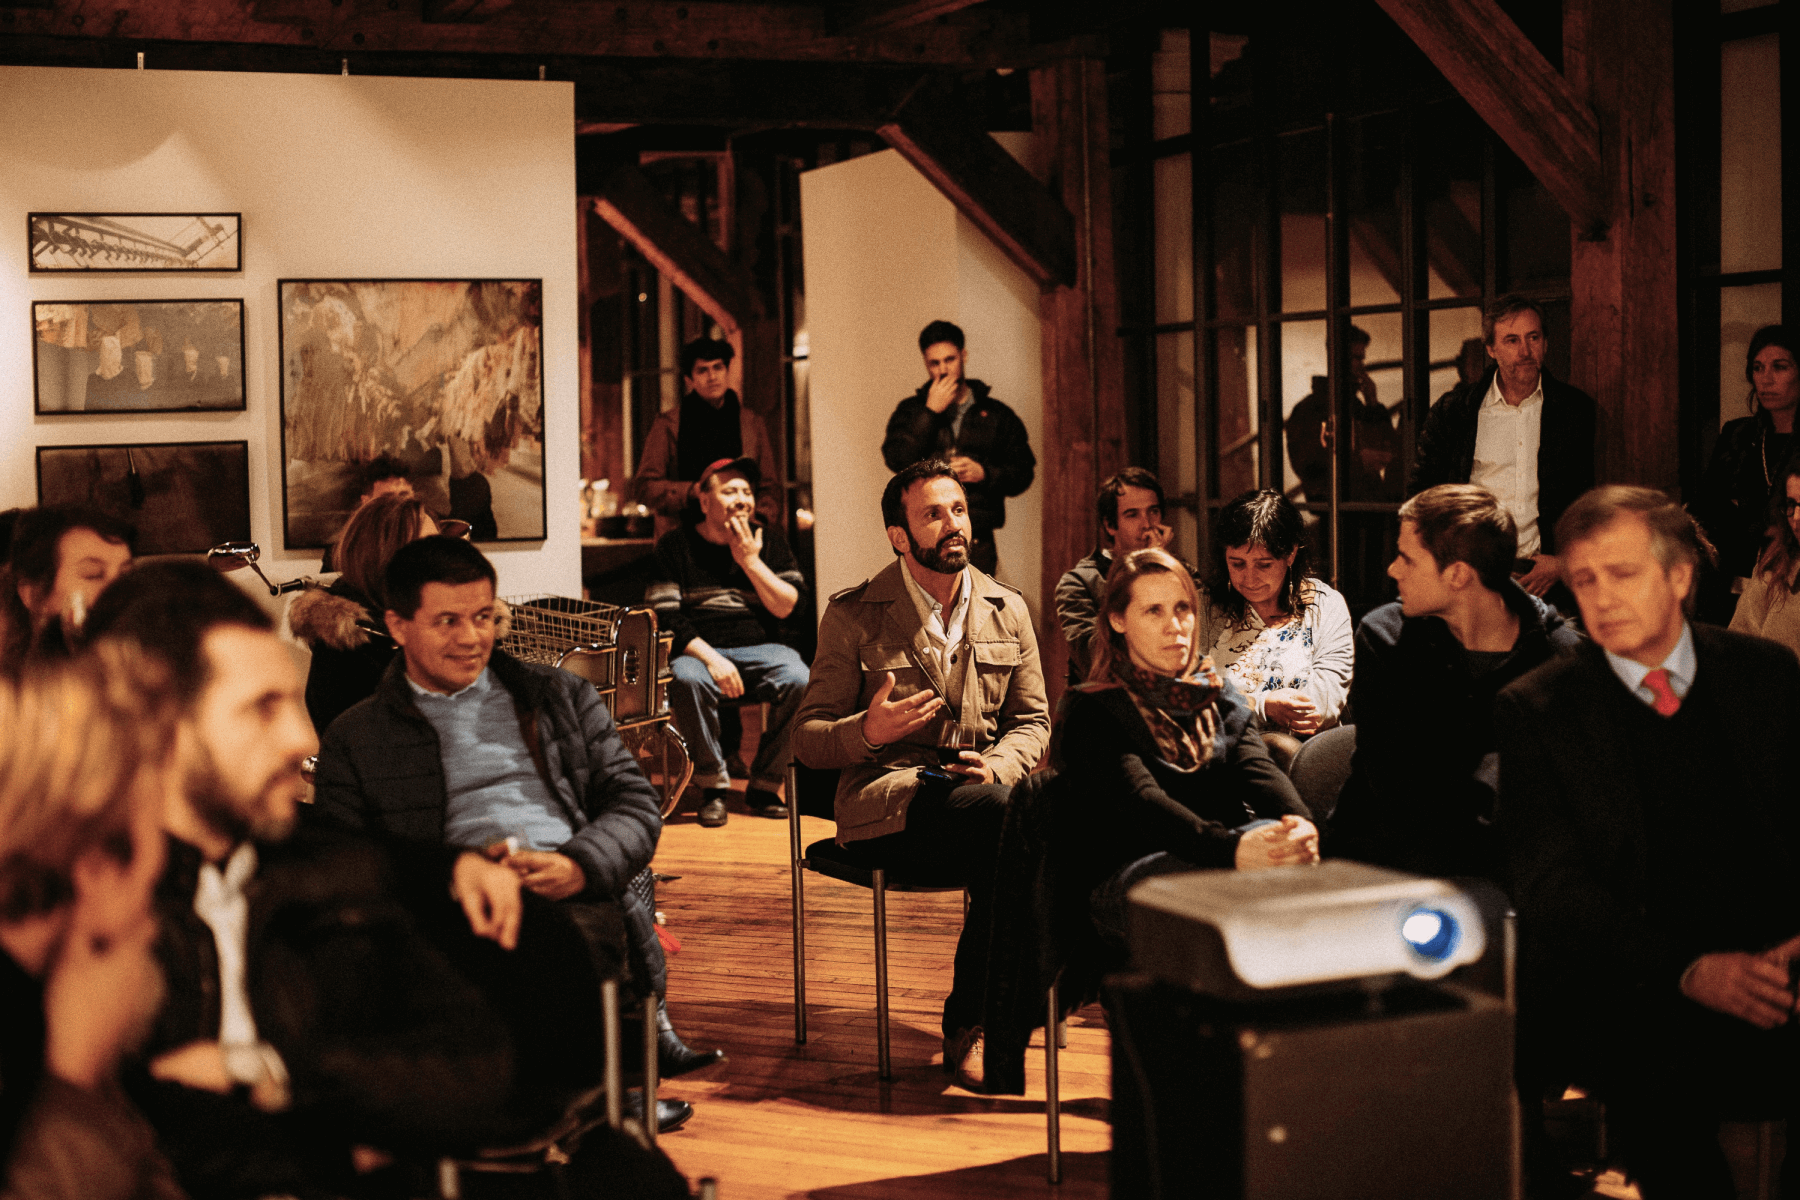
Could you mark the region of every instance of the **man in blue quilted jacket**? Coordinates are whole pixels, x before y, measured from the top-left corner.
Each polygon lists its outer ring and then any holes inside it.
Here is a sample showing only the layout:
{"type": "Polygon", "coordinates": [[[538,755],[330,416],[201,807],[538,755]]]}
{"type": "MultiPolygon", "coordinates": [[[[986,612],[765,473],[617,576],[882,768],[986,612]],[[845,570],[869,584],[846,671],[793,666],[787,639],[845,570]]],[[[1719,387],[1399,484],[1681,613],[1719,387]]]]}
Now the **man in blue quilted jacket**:
{"type": "MultiPolygon", "coordinates": [[[[571,673],[518,661],[497,648],[496,571],[478,548],[460,539],[430,536],[398,551],[386,570],[387,628],[401,649],[375,693],[334,721],[319,755],[317,803],[326,813],[347,824],[391,836],[483,851],[518,872],[523,888],[564,905],[592,942],[609,943],[618,937],[621,916],[635,988],[666,995],[666,968],[650,905],[627,885],[649,864],[661,831],[660,798],[623,744],[596,689],[571,673]]],[[[722,1060],[722,1051],[696,1052],[683,1045],[660,1004],[661,1074],[673,1077],[722,1060]]],[[[676,1101],[659,1119],[665,1129],[685,1121],[689,1107],[676,1101]]],[[[616,959],[616,948],[607,944],[596,956],[616,959]]]]}

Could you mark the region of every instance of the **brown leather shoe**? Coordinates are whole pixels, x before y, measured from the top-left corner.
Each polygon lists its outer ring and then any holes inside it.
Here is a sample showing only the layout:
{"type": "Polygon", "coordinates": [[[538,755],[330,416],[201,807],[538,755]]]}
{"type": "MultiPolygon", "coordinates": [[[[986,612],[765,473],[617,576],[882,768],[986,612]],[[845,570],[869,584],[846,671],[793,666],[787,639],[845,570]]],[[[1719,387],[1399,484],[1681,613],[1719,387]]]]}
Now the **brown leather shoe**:
{"type": "Polygon", "coordinates": [[[944,1071],[955,1076],[956,1085],[975,1093],[984,1093],[984,1035],[981,1027],[970,1027],[945,1040],[944,1071]]]}

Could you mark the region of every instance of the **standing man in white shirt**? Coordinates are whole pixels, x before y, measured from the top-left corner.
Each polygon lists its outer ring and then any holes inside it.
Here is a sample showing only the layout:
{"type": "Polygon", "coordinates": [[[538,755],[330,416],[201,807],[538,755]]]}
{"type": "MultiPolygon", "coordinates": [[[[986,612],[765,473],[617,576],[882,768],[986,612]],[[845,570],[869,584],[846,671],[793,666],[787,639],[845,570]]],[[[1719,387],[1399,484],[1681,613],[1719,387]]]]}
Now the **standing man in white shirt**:
{"type": "Polygon", "coordinates": [[[1513,519],[1520,539],[1515,577],[1528,593],[1542,597],[1560,578],[1553,530],[1564,510],[1595,483],[1596,404],[1586,393],[1549,375],[1544,366],[1548,345],[1541,305],[1517,294],[1500,297],[1483,315],[1483,338],[1493,367],[1478,380],[1447,393],[1432,406],[1420,433],[1407,496],[1443,483],[1475,483],[1493,492],[1513,519]]]}

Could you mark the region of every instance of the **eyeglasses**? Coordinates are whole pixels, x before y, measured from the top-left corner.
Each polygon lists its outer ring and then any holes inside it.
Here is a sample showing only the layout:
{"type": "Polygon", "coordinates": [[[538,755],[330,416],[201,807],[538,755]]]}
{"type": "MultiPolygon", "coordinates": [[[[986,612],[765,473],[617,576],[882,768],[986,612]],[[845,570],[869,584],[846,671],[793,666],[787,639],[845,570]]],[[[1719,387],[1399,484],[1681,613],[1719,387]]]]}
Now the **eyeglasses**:
{"type": "Polygon", "coordinates": [[[438,535],[453,538],[468,538],[472,527],[469,522],[458,519],[446,519],[438,522],[438,535]]]}
{"type": "Polygon", "coordinates": [[[1792,498],[1787,498],[1782,501],[1782,509],[1785,515],[1791,517],[1797,509],[1800,509],[1800,501],[1792,498]]]}

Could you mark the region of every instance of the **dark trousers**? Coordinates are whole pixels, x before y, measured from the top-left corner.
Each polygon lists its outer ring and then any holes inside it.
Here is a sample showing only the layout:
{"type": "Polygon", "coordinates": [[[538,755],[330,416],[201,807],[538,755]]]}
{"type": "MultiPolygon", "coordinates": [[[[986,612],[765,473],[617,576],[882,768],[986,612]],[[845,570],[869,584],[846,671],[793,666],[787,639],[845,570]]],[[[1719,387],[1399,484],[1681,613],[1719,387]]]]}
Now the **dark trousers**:
{"type": "Polygon", "coordinates": [[[906,809],[904,830],[860,843],[862,849],[886,868],[902,874],[912,872],[940,874],[949,866],[968,889],[969,905],[955,954],[952,986],[944,1004],[943,1029],[946,1038],[981,1023],[986,966],[993,911],[993,888],[998,848],[1010,787],[996,784],[971,784],[953,788],[928,782],[922,785],[906,809]]]}
{"type": "MultiPolygon", "coordinates": [[[[1628,1171],[1647,1200],[1733,1200],[1737,1194],[1719,1136],[1722,1121],[1788,1120],[1790,1143],[1777,1194],[1787,1200],[1800,1200],[1800,1156],[1791,1152],[1793,1133],[1800,1125],[1800,1033],[1792,1024],[1766,1032],[1676,996],[1659,1003],[1618,1006],[1607,1021],[1591,1020],[1566,1059],[1576,1064],[1576,1082],[1589,1082],[1606,1107],[1608,1128],[1628,1171]]],[[[1544,1091],[1535,1078],[1528,1078],[1521,1062],[1521,1095],[1532,1096],[1544,1091]]],[[[1530,1032],[1529,1024],[1521,1024],[1522,1038],[1530,1032]]],[[[1541,1067],[1531,1075],[1548,1077],[1541,1067]]]]}

